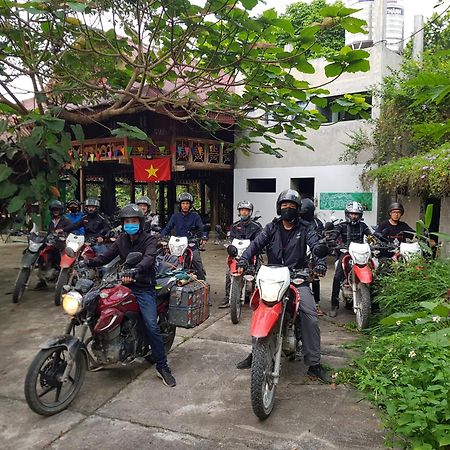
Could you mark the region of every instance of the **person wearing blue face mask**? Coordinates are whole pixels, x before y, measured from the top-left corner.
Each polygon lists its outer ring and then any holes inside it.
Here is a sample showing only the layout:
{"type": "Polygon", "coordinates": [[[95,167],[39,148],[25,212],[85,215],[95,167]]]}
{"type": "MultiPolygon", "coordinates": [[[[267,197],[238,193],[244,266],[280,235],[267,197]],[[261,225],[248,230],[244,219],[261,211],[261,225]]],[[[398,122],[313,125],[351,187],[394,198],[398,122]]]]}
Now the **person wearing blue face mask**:
{"type": "MultiPolygon", "coordinates": [[[[229,237],[232,239],[248,239],[253,241],[262,229],[261,224],[253,219],[252,216],[254,207],[250,201],[242,200],[237,205],[239,220],[232,224],[229,237]]],[[[231,280],[228,266],[227,266],[225,290],[225,296],[222,302],[219,306],[219,308],[229,308],[229,295],[231,284],[231,280]]]]}
{"type": "Polygon", "coordinates": [[[146,327],[148,340],[152,350],[152,355],[156,363],[156,370],[158,375],[168,387],[174,387],[176,382],[168,365],[163,341],[157,319],[157,308],[155,288],[155,262],[157,251],[157,238],[149,233],[144,232],[144,215],[137,204],[129,204],[120,210],[119,218],[121,219],[123,232],[107,250],[93,259],[85,262],[86,267],[96,267],[107,264],[119,255],[123,261],[130,252],[140,252],[143,256],[142,261],[134,267],[139,270],[134,279],[127,277],[122,278],[122,283],[127,285],[134,293],[139,304],[141,313],[146,327]]]}

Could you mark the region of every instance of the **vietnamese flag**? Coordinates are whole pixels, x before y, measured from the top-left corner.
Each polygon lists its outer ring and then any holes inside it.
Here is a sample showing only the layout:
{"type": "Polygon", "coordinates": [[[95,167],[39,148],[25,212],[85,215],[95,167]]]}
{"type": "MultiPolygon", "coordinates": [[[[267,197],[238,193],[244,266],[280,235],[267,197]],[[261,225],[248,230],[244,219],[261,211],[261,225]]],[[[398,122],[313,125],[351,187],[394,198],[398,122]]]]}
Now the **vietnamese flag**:
{"type": "Polygon", "coordinates": [[[139,182],[148,182],[165,181],[171,179],[171,174],[170,167],[171,159],[170,157],[151,159],[139,158],[133,157],[134,179],[139,182]]]}

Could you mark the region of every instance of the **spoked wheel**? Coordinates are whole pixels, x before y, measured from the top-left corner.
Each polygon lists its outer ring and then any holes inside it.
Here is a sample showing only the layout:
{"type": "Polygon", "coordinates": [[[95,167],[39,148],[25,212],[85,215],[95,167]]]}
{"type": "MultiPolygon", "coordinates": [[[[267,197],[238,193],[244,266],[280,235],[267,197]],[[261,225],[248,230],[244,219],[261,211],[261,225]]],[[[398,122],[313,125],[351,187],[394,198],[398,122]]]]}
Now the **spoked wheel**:
{"type": "Polygon", "coordinates": [[[274,370],[276,346],[276,335],[274,334],[267,338],[257,340],[252,350],[251,385],[251,399],[253,411],[258,418],[265,419],[270,415],[273,409],[275,397],[276,386],[272,375],[274,370]]]}
{"type": "Polygon", "coordinates": [[[30,276],[31,270],[29,267],[23,267],[19,273],[14,289],[12,299],[12,303],[16,303],[20,302],[22,298],[28,282],[30,276]]]}
{"type": "Polygon", "coordinates": [[[356,305],[354,307],[356,316],[356,320],[357,328],[360,330],[367,328],[369,321],[371,306],[370,293],[369,286],[359,282],[356,293],[357,299],[356,305]]]}
{"type": "Polygon", "coordinates": [[[81,351],[77,353],[73,366],[69,373],[67,381],[63,382],[61,378],[66,368],[68,361],[68,352],[65,347],[41,350],[36,356],[30,366],[26,376],[24,389],[26,401],[31,409],[38,414],[45,416],[50,416],[59,413],[68,407],[78,393],[84,380],[86,369],[86,359],[81,351]]]}
{"type": "Polygon", "coordinates": [[[242,281],[242,277],[237,277],[231,276],[230,297],[230,314],[231,320],[233,324],[237,324],[240,322],[241,310],[241,297],[243,285],[242,281]]]}
{"type": "MultiPolygon", "coordinates": [[[[160,328],[161,335],[163,339],[165,353],[167,354],[170,350],[173,344],[176,333],[176,326],[170,324],[168,320],[168,316],[165,312],[158,315],[158,321],[160,328]]],[[[153,352],[152,351],[145,356],[146,360],[152,363],[156,362],[153,356],[153,352]]]]}

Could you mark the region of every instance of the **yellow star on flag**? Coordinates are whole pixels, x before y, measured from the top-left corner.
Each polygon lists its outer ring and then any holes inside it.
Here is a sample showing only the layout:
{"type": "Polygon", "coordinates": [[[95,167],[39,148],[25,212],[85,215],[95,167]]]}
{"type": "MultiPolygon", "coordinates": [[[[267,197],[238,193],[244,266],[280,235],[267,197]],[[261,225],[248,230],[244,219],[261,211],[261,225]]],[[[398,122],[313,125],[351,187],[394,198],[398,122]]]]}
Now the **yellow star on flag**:
{"type": "Polygon", "coordinates": [[[157,178],[158,177],[157,172],[159,170],[158,168],[154,168],[152,164],[150,167],[150,168],[144,170],[148,173],[148,178],[152,177],[153,176],[157,178]]]}

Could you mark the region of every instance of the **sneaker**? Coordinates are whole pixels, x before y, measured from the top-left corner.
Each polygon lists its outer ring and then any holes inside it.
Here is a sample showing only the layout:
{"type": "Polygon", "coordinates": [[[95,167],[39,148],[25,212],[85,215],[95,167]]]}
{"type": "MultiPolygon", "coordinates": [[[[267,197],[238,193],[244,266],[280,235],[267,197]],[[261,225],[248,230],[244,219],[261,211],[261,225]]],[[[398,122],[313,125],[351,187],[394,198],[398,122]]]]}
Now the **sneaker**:
{"type": "Polygon", "coordinates": [[[338,315],[338,311],[339,307],[337,306],[332,306],[332,307],[329,313],[329,317],[332,318],[336,317],[338,315]]]}
{"type": "Polygon", "coordinates": [[[331,382],[331,378],[326,370],[319,364],[318,365],[314,365],[309,367],[307,374],[308,376],[314,379],[318,379],[323,382],[325,383],[329,383],[331,382]]]}
{"type": "Polygon", "coordinates": [[[219,308],[223,309],[224,308],[228,308],[230,306],[228,298],[227,298],[222,301],[222,302],[219,306],[219,308]]]}
{"type": "Polygon", "coordinates": [[[39,290],[46,289],[47,287],[47,285],[45,281],[43,280],[39,280],[33,289],[34,290],[39,290]]]}
{"type": "Polygon", "coordinates": [[[236,366],[237,369],[247,369],[251,368],[252,362],[252,353],[250,353],[245,359],[239,362],[236,366]]]}
{"type": "Polygon", "coordinates": [[[175,387],[176,385],[176,381],[171,372],[170,368],[168,366],[166,367],[160,368],[156,368],[158,377],[161,378],[164,384],[169,387],[175,387]]]}

